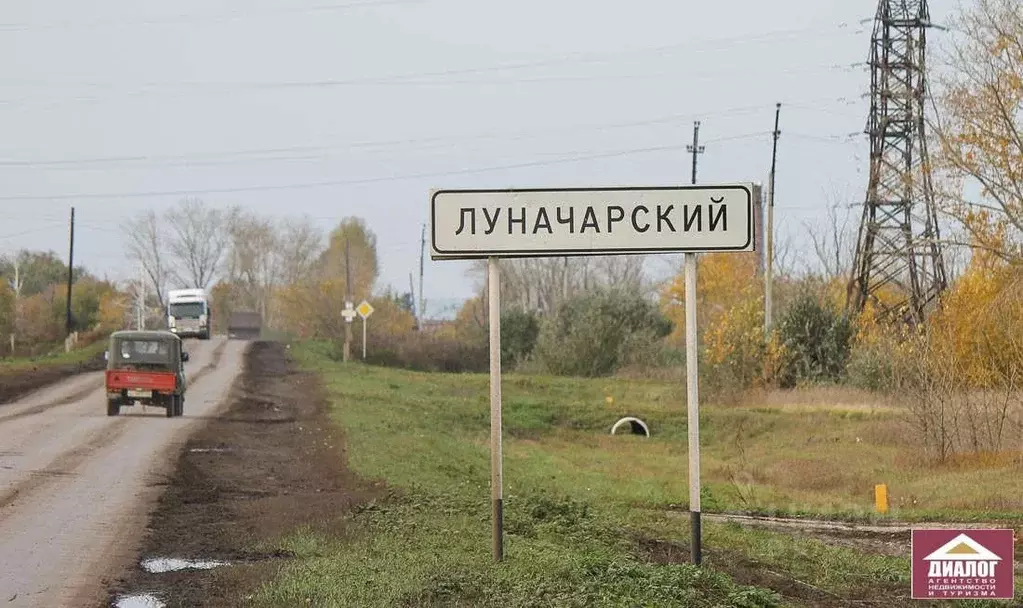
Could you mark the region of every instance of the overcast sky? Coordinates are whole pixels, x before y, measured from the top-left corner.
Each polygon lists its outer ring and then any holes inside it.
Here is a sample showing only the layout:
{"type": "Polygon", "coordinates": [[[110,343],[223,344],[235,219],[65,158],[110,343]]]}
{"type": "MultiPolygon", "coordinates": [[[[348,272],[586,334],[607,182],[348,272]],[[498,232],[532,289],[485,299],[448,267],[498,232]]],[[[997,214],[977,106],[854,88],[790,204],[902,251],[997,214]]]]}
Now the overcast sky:
{"type": "MultiPolygon", "coordinates": [[[[800,255],[810,255],[803,224],[823,217],[828,196],[839,195],[861,204],[866,183],[867,53],[875,1],[761,0],[673,1],[521,0],[501,3],[484,0],[278,0],[154,2],[150,0],[0,2],[0,222],[0,254],[23,248],[52,249],[66,256],[67,213],[73,203],[79,220],[76,261],[98,274],[120,279],[136,273],[124,256],[119,220],[142,209],[164,209],[189,192],[217,206],[240,205],[265,214],[309,215],[326,231],[348,214],[364,217],[378,236],[382,286],[407,287],[408,273],[418,269],[419,239],[431,188],[688,184],[693,120],[701,120],[700,182],[767,181],[775,102],[782,102],[777,191],[777,228],[800,255]]],[[[473,285],[463,262],[426,262],[426,299],[470,296],[473,285]]],[[[932,1],[932,18],[943,23],[955,6],[952,0],[932,1]]],[[[671,269],[663,260],[651,267],[660,273],[671,269]]]]}

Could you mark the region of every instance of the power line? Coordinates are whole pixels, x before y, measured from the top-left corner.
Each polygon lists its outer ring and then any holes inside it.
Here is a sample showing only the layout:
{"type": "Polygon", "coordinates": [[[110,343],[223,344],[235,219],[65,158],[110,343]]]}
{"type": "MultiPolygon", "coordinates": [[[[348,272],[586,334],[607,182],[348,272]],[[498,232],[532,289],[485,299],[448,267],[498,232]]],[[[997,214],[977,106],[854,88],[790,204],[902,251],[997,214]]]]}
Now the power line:
{"type": "MultiPolygon", "coordinates": [[[[287,83],[227,83],[189,90],[161,91],[159,87],[150,87],[119,92],[114,92],[110,86],[103,94],[63,95],[54,98],[36,97],[0,99],[0,106],[15,107],[30,106],[34,108],[72,103],[101,103],[110,98],[124,101],[127,97],[158,96],[164,100],[190,97],[194,95],[236,95],[242,93],[249,95],[259,92],[284,92],[295,91],[329,93],[339,88],[362,86],[435,87],[459,87],[546,85],[619,82],[649,80],[668,82],[699,82],[720,79],[723,74],[738,76],[763,72],[750,68],[699,73],[675,72],[579,75],[562,75],[545,77],[447,80],[443,79],[416,79],[385,81],[330,80],[287,83]]],[[[778,75],[805,76],[809,74],[849,70],[845,67],[837,64],[820,64],[796,68],[781,69],[773,72],[778,75]]]]}
{"type": "Polygon", "coordinates": [[[0,23],[0,32],[19,32],[48,29],[87,28],[130,26],[149,26],[196,23],[204,21],[214,23],[235,21],[247,18],[332,12],[345,12],[356,9],[411,4],[422,4],[425,0],[376,0],[374,1],[323,4],[305,7],[278,7],[260,11],[255,11],[248,7],[244,10],[237,10],[217,15],[196,15],[180,14],[132,20],[61,21],[45,23],[0,23]]]}
{"type": "MultiPolygon", "coordinates": [[[[498,132],[477,135],[416,138],[401,140],[387,140],[354,142],[344,146],[292,146],[211,153],[195,153],[183,155],[131,155],[67,159],[56,159],[0,160],[0,168],[19,167],[54,167],[102,164],[140,163],[144,162],[173,164],[178,163],[186,164],[203,159],[215,159],[268,154],[285,154],[291,152],[318,152],[344,150],[382,149],[407,145],[429,145],[488,140],[512,141],[533,138],[541,138],[551,135],[593,130],[598,131],[675,123],[694,114],[688,113],[670,115],[643,120],[538,129],[534,131],[498,132]]],[[[762,110],[764,106],[757,104],[699,113],[703,116],[732,115],[762,110]]],[[[271,157],[272,161],[283,157],[271,157]]],[[[312,157],[299,157],[304,160],[312,157]]]]}
{"type": "MultiPolygon", "coordinates": [[[[585,52],[568,54],[560,57],[538,60],[477,67],[457,68],[417,73],[287,82],[236,82],[230,83],[216,82],[140,83],[142,90],[133,93],[161,93],[158,89],[171,87],[188,88],[219,88],[233,93],[239,88],[255,89],[278,88],[312,88],[409,82],[416,83],[425,79],[528,69],[565,65],[604,63],[632,57],[640,57],[684,50],[694,53],[717,51],[733,46],[764,42],[776,42],[780,39],[793,38],[804,41],[809,37],[834,38],[834,29],[843,29],[848,25],[843,23],[827,28],[820,25],[767,33],[756,36],[737,36],[699,41],[689,41],[616,52],[585,52]]],[[[107,83],[75,83],[80,86],[109,90],[118,87],[119,82],[107,83]]],[[[841,65],[828,65],[832,69],[848,69],[841,65]]],[[[480,84],[480,81],[461,81],[465,84],[480,84]]],[[[124,91],[110,95],[124,96],[124,91]]],[[[520,81],[509,80],[510,85],[520,81]]],[[[16,83],[7,82],[7,88],[16,83]]]]}
{"type": "MultiPolygon", "coordinates": [[[[0,201],[41,201],[142,198],[165,196],[180,196],[303,189],[400,181],[436,177],[475,174],[514,169],[554,165],[617,157],[638,154],[671,151],[685,149],[685,145],[667,145],[580,155],[558,159],[533,161],[480,168],[417,173],[404,175],[344,180],[332,180],[276,185],[245,186],[225,188],[167,190],[162,191],[64,194],[48,195],[10,195],[0,196],[0,201]]],[[[768,134],[762,132],[719,139],[715,141],[728,141],[761,137],[768,134]]]]}
{"type": "MultiPolygon", "coordinates": [[[[698,72],[677,71],[648,73],[631,72],[619,74],[561,75],[481,79],[441,79],[442,73],[385,77],[373,77],[295,81],[229,82],[138,83],[136,90],[116,92],[117,84],[85,83],[75,83],[69,86],[102,89],[110,96],[139,95],[152,94],[166,97],[168,89],[191,89],[190,94],[195,92],[235,94],[240,90],[250,91],[285,89],[323,89],[340,87],[390,85],[420,85],[427,86],[470,85],[516,85],[542,83],[603,82],[610,81],[656,79],[684,79],[689,80],[718,79],[724,74],[760,74],[762,70],[745,66],[737,68],[698,72]]],[[[849,66],[838,63],[820,63],[775,70],[775,74],[803,75],[820,71],[853,71],[849,66]]],[[[80,97],[78,101],[97,100],[101,97],[80,97]]],[[[12,100],[0,100],[4,105],[12,105],[19,102],[12,100]]],[[[483,70],[514,69],[510,67],[479,68],[483,70]]],[[[655,52],[660,53],[664,50],[657,48],[655,52]]],[[[30,101],[39,101],[38,97],[30,101]]],[[[185,94],[179,91],[177,95],[185,94]]]]}

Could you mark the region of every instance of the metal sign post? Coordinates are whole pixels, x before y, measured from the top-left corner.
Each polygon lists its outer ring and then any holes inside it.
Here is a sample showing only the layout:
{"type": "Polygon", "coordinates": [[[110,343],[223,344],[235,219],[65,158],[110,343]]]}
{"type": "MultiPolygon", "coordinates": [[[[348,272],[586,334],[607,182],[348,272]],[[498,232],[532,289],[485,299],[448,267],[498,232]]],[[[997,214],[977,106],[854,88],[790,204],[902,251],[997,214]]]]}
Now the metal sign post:
{"type": "Polygon", "coordinates": [[[491,256],[488,260],[488,276],[490,368],[491,480],[492,518],[492,548],[495,561],[503,561],[503,486],[502,427],[501,358],[500,333],[500,279],[498,258],[491,256]]]}
{"type": "Polygon", "coordinates": [[[691,556],[694,565],[700,565],[702,561],[700,458],[699,431],[698,366],[697,299],[697,257],[695,253],[685,253],[684,257],[685,305],[687,410],[688,414],[688,456],[691,532],[691,556]]]}
{"type": "Polygon", "coordinates": [[[356,311],[362,320],[362,359],[365,360],[367,353],[367,318],[374,312],[374,308],[368,303],[370,302],[363,300],[356,309],[356,311]]]}
{"type": "Polygon", "coordinates": [[[491,490],[494,560],[503,560],[503,499],[499,257],[533,257],[676,253],[685,253],[685,274],[689,477],[693,562],[699,564],[702,560],[701,538],[697,327],[696,316],[696,253],[754,251],[753,186],[749,184],[687,186],[485,190],[437,190],[431,196],[431,259],[488,259],[488,280],[490,355],[491,490]]]}

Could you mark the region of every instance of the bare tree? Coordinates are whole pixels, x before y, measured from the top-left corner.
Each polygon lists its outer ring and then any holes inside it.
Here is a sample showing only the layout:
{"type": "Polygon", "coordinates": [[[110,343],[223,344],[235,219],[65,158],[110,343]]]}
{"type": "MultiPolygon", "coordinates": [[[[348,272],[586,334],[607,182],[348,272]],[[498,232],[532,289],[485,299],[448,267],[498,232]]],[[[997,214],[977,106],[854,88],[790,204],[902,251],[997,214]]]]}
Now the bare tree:
{"type": "Polygon", "coordinates": [[[773,275],[775,279],[779,281],[796,276],[798,254],[793,244],[792,236],[788,234],[776,236],[773,246],[773,266],[774,270],[773,275]]]}
{"type": "Polygon", "coordinates": [[[287,284],[296,283],[308,277],[313,270],[323,245],[323,235],[312,223],[307,217],[300,219],[287,219],[281,222],[278,228],[279,237],[279,245],[276,250],[280,258],[280,264],[281,280],[287,284]]]}
{"type": "Polygon", "coordinates": [[[247,309],[258,309],[262,314],[265,322],[269,323],[268,316],[268,302],[272,295],[273,287],[279,280],[279,259],[277,249],[281,241],[270,221],[250,214],[238,214],[227,228],[230,235],[230,244],[226,259],[226,281],[235,289],[235,294],[241,301],[236,303],[247,309]]]}
{"type": "Polygon", "coordinates": [[[181,284],[196,288],[208,288],[219,271],[229,244],[229,227],[239,212],[235,209],[225,211],[207,206],[201,199],[189,198],[180,202],[178,206],[168,211],[166,215],[169,237],[167,249],[173,262],[172,276],[181,284]]]}
{"type": "MultiPolygon", "coordinates": [[[[645,296],[652,288],[643,272],[644,256],[603,256],[599,257],[572,257],[528,258],[501,260],[502,299],[507,305],[539,313],[553,312],[564,302],[577,294],[603,288],[630,290],[645,296]]],[[[480,261],[471,267],[470,272],[482,285],[486,279],[486,261],[480,261]]]]}
{"type": "Polygon", "coordinates": [[[634,292],[638,295],[646,293],[649,287],[644,271],[645,256],[637,255],[630,256],[609,256],[596,258],[594,266],[600,283],[608,287],[634,292]]]}
{"type": "Polygon", "coordinates": [[[310,276],[314,269],[322,249],[322,236],[308,220],[287,219],[279,222],[245,213],[238,213],[233,216],[227,229],[230,235],[230,244],[226,258],[224,278],[231,286],[238,304],[250,309],[259,309],[266,324],[272,325],[274,297],[277,288],[282,285],[297,284],[310,276]]]}
{"type": "Polygon", "coordinates": [[[852,208],[845,198],[837,194],[832,196],[826,210],[825,218],[821,222],[814,224],[807,222],[803,223],[811,242],[824,279],[829,280],[848,276],[851,271],[855,242],[855,235],[852,231],[852,208]]]}
{"type": "Polygon", "coordinates": [[[141,266],[162,309],[166,306],[165,295],[166,286],[171,273],[167,260],[167,242],[164,229],[157,215],[151,210],[126,222],[123,229],[128,239],[127,248],[129,257],[141,266]]]}

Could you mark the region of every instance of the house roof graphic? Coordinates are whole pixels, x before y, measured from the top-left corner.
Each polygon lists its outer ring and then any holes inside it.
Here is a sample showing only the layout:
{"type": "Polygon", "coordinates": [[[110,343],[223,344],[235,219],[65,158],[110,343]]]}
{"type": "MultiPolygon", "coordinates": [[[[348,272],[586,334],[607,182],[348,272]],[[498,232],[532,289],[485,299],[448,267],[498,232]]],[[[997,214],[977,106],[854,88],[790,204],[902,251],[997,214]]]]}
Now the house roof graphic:
{"type": "Polygon", "coordinates": [[[987,549],[964,533],[956,537],[923,559],[930,561],[1001,561],[1001,557],[987,549]]]}

